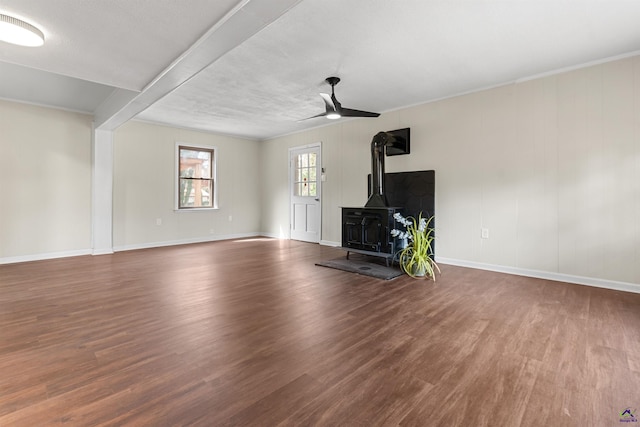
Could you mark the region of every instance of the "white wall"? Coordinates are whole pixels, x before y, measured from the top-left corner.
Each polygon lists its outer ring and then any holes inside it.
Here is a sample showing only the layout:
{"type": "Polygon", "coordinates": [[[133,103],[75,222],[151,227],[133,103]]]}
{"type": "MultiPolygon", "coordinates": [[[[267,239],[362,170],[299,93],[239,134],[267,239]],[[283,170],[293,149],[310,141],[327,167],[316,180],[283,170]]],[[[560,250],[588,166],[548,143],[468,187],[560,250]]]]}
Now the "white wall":
{"type": "MultiPolygon", "coordinates": [[[[365,204],[366,178],[370,168],[370,141],[377,131],[411,127],[412,154],[387,158],[387,172],[436,169],[437,256],[441,261],[563,278],[587,278],[589,282],[640,284],[640,58],[636,57],[387,113],[378,118],[348,121],[260,143],[246,140],[135,122],[124,125],[114,134],[114,249],[126,249],[264,233],[284,237],[288,236],[289,211],[287,149],[322,141],[327,180],[323,187],[323,242],[340,242],[340,206],[365,204]],[[219,210],[177,213],[173,210],[175,141],[218,147],[219,210]],[[481,227],[490,229],[490,239],[479,239],[481,227]]],[[[0,263],[90,253],[91,191],[91,116],[10,102],[0,102],[0,263]]]]}
{"type": "Polygon", "coordinates": [[[0,263],[83,254],[90,252],[91,240],[91,116],[87,115],[0,100],[0,263]]]}
{"type": "Polygon", "coordinates": [[[122,126],[114,133],[113,240],[115,250],[130,249],[162,245],[212,240],[258,234],[260,222],[260,196],[259,192],[260,168],[258,142],[249,140],[180,129],[133,121],[122,126]],[[217,147],[217,185],[219,209],[211,210],[175,212],[174,208],[175,186],[175,142],[191,145],[217,147]],[[161,219],[161,225],[156,224],[157,219],[161,219]]]}
{"type": "Polygon", "coordinates": [[[534,80],[505,86],[384,114],[377,119],[357,119],[267,141],[260,148],[266,162],[263,178],[263,232],[275,236],[288,229],[287,151],[289,147],[322,141],[327,180],[323,188],[323,241],[339,243],[340,239],[340,206],[362,206],[367,198],[366,176],[370,170],[369,143],[377,131],[411,127],[411,155],[386,158],[387,172],[434,169],[436,173],[436,194],[437,256],[441,261],[537,275],[580,280],[597,284],[598,280],[640,285],[640,57],[635,57],[534,80]],[[480,239],[481,227],[489,228],[490,239],[480,239]]]}

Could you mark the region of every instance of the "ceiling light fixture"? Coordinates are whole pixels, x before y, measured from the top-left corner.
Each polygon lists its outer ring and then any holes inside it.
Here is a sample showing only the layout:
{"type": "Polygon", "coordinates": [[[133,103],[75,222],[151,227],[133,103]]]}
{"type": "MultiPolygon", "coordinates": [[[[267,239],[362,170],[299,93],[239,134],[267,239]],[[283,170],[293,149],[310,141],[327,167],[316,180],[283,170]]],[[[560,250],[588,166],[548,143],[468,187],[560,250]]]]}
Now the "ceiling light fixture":
{"type": "Polygon", "coordinates": [[[28,23],[16,18],[2,14],[0,14],[0,41],[4,41],[10,43],[23,46],[35,47],[44,45],[44,34],[36,27],[28,23]]]}
{"type": "Polygon", "coordinates": [[[338,119],[342,117],[341,116],[339,113],[335,112],[331,112],[327,114],[326,113],[326,118],[332,120],[338,119]]]}

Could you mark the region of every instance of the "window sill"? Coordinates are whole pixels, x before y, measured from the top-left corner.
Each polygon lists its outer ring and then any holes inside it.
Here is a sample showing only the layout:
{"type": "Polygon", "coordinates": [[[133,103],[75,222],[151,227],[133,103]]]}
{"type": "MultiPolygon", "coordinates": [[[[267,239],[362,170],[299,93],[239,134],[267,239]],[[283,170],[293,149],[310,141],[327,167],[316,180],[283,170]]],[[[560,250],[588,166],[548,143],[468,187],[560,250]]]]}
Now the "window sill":
{"type": "Polygon", "coordinates": [[[204,211],[212,211],[219,210],[219,207],[207,207],[205,208],[192,208],[180,209],[174,208],[174,212],[182,213],[185,212],[204,211]]]}

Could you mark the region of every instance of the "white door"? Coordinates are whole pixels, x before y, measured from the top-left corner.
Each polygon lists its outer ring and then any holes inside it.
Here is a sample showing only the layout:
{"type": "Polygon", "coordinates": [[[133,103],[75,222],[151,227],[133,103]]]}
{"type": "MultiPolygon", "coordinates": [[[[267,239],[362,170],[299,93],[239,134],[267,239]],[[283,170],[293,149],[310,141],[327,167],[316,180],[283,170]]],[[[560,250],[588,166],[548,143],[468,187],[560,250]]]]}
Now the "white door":
{"type": "Polygon", "coordinates": [[[291,217],[291,239],[317,243],[320,241],[321,219],[321,144],[307,146],[290,149],[290,183],[291,217]]]}

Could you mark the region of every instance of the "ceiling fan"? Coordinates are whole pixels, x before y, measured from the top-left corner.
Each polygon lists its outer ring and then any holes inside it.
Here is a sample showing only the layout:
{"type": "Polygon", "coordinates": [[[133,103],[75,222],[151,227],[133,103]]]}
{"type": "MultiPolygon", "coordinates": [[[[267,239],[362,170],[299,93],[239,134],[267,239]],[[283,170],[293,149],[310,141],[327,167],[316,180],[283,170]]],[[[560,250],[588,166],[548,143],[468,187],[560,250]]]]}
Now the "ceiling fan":
{"type": "Polygon", "coordinates": [[[338,119],[342,117],[377,117],[381,114],[377,113],[364,111],[346,108],[342,107],[341,103],[336,99],[334,91],[334,86],[340,82],[340,78],[336,77],[329,77],[324,80],[331,85],[332,91],[331,95],[324,93],[320,93],[320,95],[323,99],[325,103],[326,111],[322,113],[302,120],[305,120],[323,116],[329,119],[338,119]]]}

